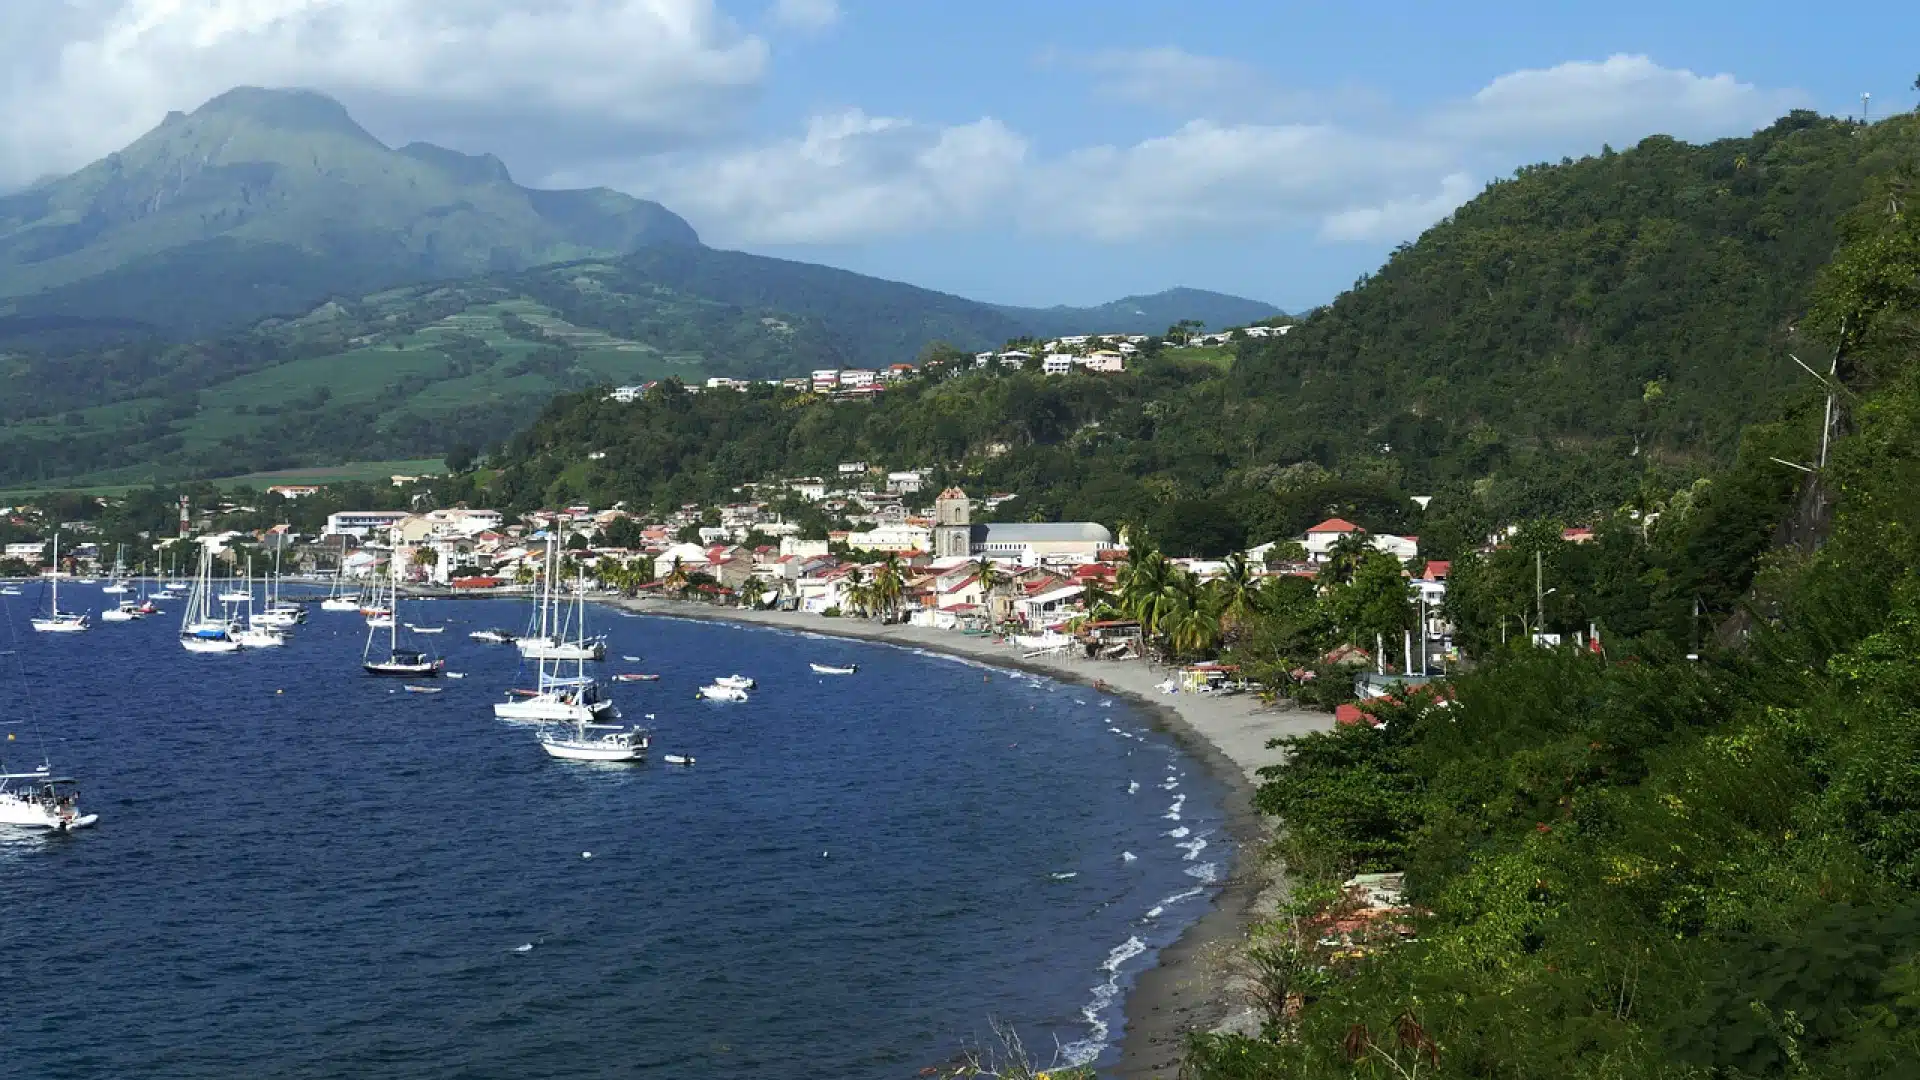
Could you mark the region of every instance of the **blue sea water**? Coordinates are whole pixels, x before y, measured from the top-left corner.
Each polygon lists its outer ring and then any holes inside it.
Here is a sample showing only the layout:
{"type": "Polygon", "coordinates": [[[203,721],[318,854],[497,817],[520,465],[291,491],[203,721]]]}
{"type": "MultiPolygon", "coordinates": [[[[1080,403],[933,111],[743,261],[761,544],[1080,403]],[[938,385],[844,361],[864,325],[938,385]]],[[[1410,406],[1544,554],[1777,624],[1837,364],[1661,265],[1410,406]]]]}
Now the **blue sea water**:
{"type": "MultiPolygon", "coordinates": [[[[498,600],[409,603],[403,620],[449,627],[429,643],[465,676],[426,696],[360,674],[361,619],[315,611],[288,648],[224,657],[191,657],[177,647],[170,616],[71,635],[33,635],[21,599],[6,614],[18,663],[0,668],[9,766],[35,765],[42,750],[79,779],[98,828],[65,838],[0,832],[0,978],[8,987],[2,1072],[40,1077],[502,1077],[901,1078],[986,1040],[990,1017],[1013,1022],[1043,1058],[1113,1061],[1125,987],[1204,908],[1226,858],[1218,788],[1126,702],[1085,688],[897,648],[683,620],[593,615],[611,639],[605,671],[659,672],[661,681],[613,686],[624,713],[654,730],[654,761],[635,767],[550,761],[529,728],[493,720],[489,704],[530,678],[512,648],[469,642],[469,629],[522,624],[525,610],[498,600]],[[760,681],[746,704],[694,702],[697,685],[736,670],[760,681]],[[854,677],[813,676],[807,661],[860,664],[854,677]],[[661,752],[696,755],[692,769],[660,764],[661,752]]],[[[63,607],[99,607],[89,589],[63,590],[63,607]]]]}

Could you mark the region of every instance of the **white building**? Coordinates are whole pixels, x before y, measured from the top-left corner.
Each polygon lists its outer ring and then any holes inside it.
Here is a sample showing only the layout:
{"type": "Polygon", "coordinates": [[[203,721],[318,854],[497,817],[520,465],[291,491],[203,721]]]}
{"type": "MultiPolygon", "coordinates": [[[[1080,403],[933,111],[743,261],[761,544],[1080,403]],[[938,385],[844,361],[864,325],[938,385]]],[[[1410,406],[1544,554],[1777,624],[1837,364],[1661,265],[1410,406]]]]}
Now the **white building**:
{"type": "Polygon", "coordinates": [[[1125,357],[1122,353],[1112,350],[1099,350],[1086,357],[1086,365],[1089,370],[1102,373],[1118,373],[1124,371],[1125,357]]]}
{"type": "Polygon", "coordinates": [[[817,393],[824,393],[834,390],[839,386],[839,369],[816,369],[811,374],[811,389],[817,393]]]}
{"type": "Polygon", "coordinates": [[[619,386],[607,395],[607,400],[622,403],[630,403],[640,398],[644,393],[645,387],[638,385],[619,386]]]}
{"type": "Polygon", "coordinates": [[[868,387],[875,385],[878,379],[877,373],[871,370],[859,369],[847,369],[839,372],[838,382],[840,387],[849,389],[868,387]]]}
{"type": "Polygon", "coordinates": [[[350,535],[363,540],[375,531],[383,531],[412,515],[406,511],[344,511],[328,515],[326,530],[327,535],[350,535]]]}
{"type": "Polygon", "coordinates": [[[1047,375],[1064,375],[1071,372],[1075,364],[1077,358],[1070,354],[1058,353],[1045,355],[1042,361],[1042,372],[1047,375]]]}
{"type": "Polygon", "coordinates": [[[918,493],[924,485],[926,477],[922,470],[888,472],[886,482],[888,491],[900,494],[911,494],[918,493]]]}
{"type": "Polygon", "coordinates": [[[912,551],[927,552],[932,550],[932,528],[925,526],[892,523],[877,525],[865,531],[849,533],[846,542],[851,549],[867,551],[886,551],[900,553],[912,551]]]}

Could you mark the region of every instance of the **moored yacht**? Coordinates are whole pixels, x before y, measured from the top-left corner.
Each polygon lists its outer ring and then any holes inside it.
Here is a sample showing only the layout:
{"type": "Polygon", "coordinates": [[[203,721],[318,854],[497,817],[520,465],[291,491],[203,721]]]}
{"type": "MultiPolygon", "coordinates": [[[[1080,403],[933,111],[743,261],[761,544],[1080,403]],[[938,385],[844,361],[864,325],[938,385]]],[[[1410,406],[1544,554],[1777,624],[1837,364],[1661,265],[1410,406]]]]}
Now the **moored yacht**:
{"type": "Polygon", "coordinates": [[[70,778],[54,777],[44,764],[39,770],[26,773],[0,773],[0,825],[65,832],[93,825],[99,815],[80,812],[77,782],[70,778]]]}
{"type": "Polygon", "coordinates": [[[59,607],[59,586],[62,575],[59,558],[59,535],[56,531],[53,538],[53,567],[51,577],[51,591],[50,608],[46,615],[33,617],[30,621],[33,629],[40,632],[68,633],[85,631],[90,628],[88,614],[62,612],[59,607]]]}
{"type": "Polygon", "coordinates": [[[542,730],[538,741],[549,756],[565,760],[619,762],[643,760],[650,745],[649,733],[645,729],[579,722],[569,728],[542,730]]]}

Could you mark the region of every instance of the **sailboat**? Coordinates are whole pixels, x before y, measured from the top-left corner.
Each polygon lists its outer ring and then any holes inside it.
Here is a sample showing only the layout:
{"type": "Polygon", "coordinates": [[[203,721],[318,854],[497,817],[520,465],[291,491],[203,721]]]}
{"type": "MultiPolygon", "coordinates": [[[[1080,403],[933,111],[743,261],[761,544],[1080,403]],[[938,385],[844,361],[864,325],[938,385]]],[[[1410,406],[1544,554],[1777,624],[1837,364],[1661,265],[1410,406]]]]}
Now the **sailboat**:
{"type": "Polygon", "coordinates": [[[650,736],[646,729],[591,723],[580,721],[566,728],[542,730],[538,741],[549,756],[565,760],[619,762],[643,760],[650,745],[650,736]]]}
{"type": "Polygon", "coordinates": [[[430,678],[442,675],[444,660],[432,657],[422,650],[401,648],[398,641],[398,561],[396,548],[395,557],[389,558],[389,586],[392,592],[392,609],[387,614],[385,628],[389,631],[386,660],[377,660],[374,645],[378,629],[370,617],[367,643],[363,651],[363,670],[371,676],[409,678],[430,678]]]}
{"type": "Polygon", "coordinates": [[[233,628],[225,618],[214,618],[210,605],[213,591],[211,572],[212,554],[210,549],[202,545],[199,570],[188,597],[179,634],[181,646],[191,653],[214,654],[239,652],[242,647],[233,634],[233,628]]]}
{"type": "MultiPolygon", "coordinates": [[[[124,561],[124,545],[117,545],[115,565],[112,571],[108,582],[101,590],[103,594],[117,595],[126,593],[128,589],[125,583],[126,568],[124,561]]],[[[103,621],[106,615],[103,611],[103,621]]]]}
{"type": "Polygon", "coordinates": [[[281,551],[277,544],[275,552],[274,574],[265,592],[264,607],[253,620],[257,625],[283,631],[306,621],[306,608],[301,604],[280,600],[279,585],[283,577],[280,567],[281,551]]]}
{"type": "Polygon", "coordinates": [[[341,537],[341,553],[329,594],[321,603],[321,610],[331,612],[351,612],[360,610],[360,596],[354,592],[342,592],[344,577],[346,550],[346,537],[341,537]]]}
{"type": "Polygon", "coordinates": [[[243,602],[244,616],[234,621],[238,629],[234,631],[234,637],[244,648],[261,648],[282,647],[287,643],[286,635],[280,630],[260,622],[254,609],[254,592],[252,587],[251,564],[249,559],[246,580],[246,598],[243,602]]]}
{"type": "Polygon", "coordinates": [[[515,641],[522,658],[537,660],[604,660],[607,651],[604,635],[588,639],[585,634],[585,594],[583,582],[576,590],[576,603],[573,619],[577,635],[575,640],[567,640],[567,619],[561,611],[556,594],[558,558],[558,544],[550,542],[548,546],[548,569],[539,605],[530,626],[537,624],[537,631],[515,641]]]}
{"type": "MultiPolygon", "coordinates": [[[[544,657],[536,661],[537,682],[534,690],[509,690],[507,699],[494,705],[496,719],[573,723],[591,723],[619,716],[618,710],[604,692],[598,680],[585,671],[585,653],[576,651],[571,660],[573,671],[571,675],[562,675],[561,665],[570,661],[544,657]]],[[[557,548],[549,551],[549,576],[557,571],[557,548]]]]}
{"type": "Polygon", "coordinates": [[[31,618],[31,624],[34,630],[41,632],[81,632],[89,629],[89,619],[85,613],[75,614],[61,612],[59,608],[59,586],[61,575],[59,556],[59,535],[56,531],[53,538],[53,567],[51,581],[51,596],[49,613],[45,616],[31,618]]]}

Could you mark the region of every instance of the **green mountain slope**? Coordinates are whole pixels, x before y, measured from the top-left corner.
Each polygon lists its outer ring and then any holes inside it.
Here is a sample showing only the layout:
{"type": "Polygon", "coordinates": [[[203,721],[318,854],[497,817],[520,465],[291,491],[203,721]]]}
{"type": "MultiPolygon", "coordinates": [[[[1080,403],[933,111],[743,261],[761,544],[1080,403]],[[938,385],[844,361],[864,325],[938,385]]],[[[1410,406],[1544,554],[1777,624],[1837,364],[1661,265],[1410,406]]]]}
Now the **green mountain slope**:
{"type": "Polygon", "coordinates": [[[692,227],[660,206],[608,191],[533,191],[515,185],[497,158],[470,156],[422,143],[391,150],[360,128],[337,102],[312,92],[242,88],[219,96],[189,115],[176,113],[128,147],[66,177],[0,199],[0,296],[8,315],[140,320],[179,336],[225,329],[266,315],[306,309],[334,294],[354,295],[396,283],[467,275],[628,251],[651,244],[697,244],[692,227]]]}
{"type": "Polygon", "coordinates": [[[1163,333],[1171,326],[1183,320],[1198,320],[1211,330],[1243,326],[1285,314],[1280,309],[1261,302],[1206,290],[1178,287],[1150,295],[1132,296],[1094,307],[1064,307],[1032,308],[998,305],[999,310],[1028,328],[1033,335],[1043,337],[1091,333],[1163,333]]]}
{"type": "Polygon", "coordinates": [[[1533,167],[1489,190],[1283,338],[1236,343],[1234,364],[1224,370],[1168,349],[1124,376],[961,375],[891,393],[869,410],[726,395],[615,406],[590,395],[562,400],[507,449],[500,497],[530,503],[566,498],[676,501],[723,494],[726,484],[862,458],[895,467],[938,466],[971,484],[1022,494],[1019,513],[1145,522],[1208,550],[1271,539],[1338,509],[1369,508],[1396,526],[1408,493],[1438,496],[1418,528],[1428,549],[1446,552],[1502,522],[1546,514],[1577,520],[1628,501],[1648,504],[1732,456],[1736,433],[1810,387],[1787,353],[1817,358],[1829,345],[1793,332],[1843,219],[1873,178],[1920,149],[1920,119],[1904,117],[1869,128],[1798,113],[1751,137],[1692,147],[1664,138],[1563,165],[1533,167]]]}

